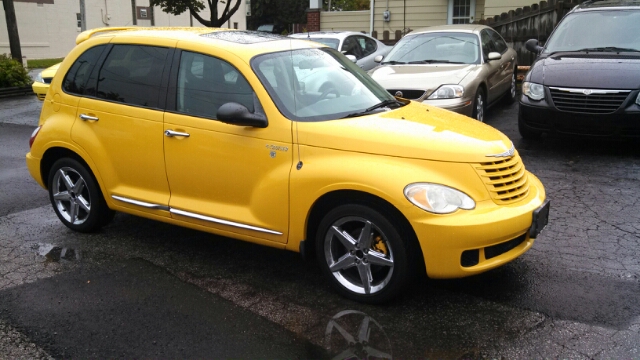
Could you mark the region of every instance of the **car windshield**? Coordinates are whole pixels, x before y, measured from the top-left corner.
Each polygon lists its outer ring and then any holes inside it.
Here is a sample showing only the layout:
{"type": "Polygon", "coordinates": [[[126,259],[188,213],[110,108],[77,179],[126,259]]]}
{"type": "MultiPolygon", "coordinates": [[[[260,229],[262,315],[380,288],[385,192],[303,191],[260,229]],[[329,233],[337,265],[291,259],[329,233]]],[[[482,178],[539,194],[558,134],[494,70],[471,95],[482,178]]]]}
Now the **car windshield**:
{"type": "Polygon", "coordinates": [[[602,10],[570,14],[560,23],[546,44],[544,52],[549,53],[564,51],[578,51],[582,50],[601,51],[618,51],[623,49],[640,51],[640,10],[618,10],[606,11],[602,10]]]}
{"type": "Polygon", "coordinates": [[[480,53],[478,37],[476,35],[468,33],[446,32],[434,32],[406,36],[396,44],[385,59],[383,63],[412,63],[416,64],[423,63],[451,63],[474,64],[479,62],[480,58],[480,53]]]}
{"type": "Polygon", "coordinates": [[[331,38],[310,38],[306,39],[309,40],[321,43],[330,47],[337,50],[339,45],[339,39],[331,38]]]}
{"type": "MultiPolygon", "coordinates": [[[[316,121],[336,119],[362,112],[383,102],[395,103],[395,98],[371,78],[358,66],[334,49],[328,48],[303,49],[266,54],[255,57],[251,62],[252,67],[280,111],[287,118],[298,121],[316,121]]],[[[375,109],[375,111],[383,111],[388,107],[382,106],[375,109]]],[[[388,106],[400,106],[394,104],[388,106]]]]}

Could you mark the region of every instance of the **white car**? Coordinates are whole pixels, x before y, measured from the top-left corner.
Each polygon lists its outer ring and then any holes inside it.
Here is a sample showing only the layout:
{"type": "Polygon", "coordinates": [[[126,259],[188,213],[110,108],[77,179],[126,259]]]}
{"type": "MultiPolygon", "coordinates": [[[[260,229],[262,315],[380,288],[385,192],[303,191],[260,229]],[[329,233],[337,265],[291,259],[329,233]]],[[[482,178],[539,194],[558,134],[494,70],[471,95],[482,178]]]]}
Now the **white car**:
{"type": "Polygon", "coordinates": [[[378,56],[386,56],[392,47],[386,45],[380,41],[370,36],[358,32],[342,31],[321,31],[319,32],[310,32],[293,34],[288,36],[300,39],[306,39],[324,44],[342,52],[343,54],[355,56],[357,64],[364,70],[369,70],[379,65],[373,59],[378,56]]]}

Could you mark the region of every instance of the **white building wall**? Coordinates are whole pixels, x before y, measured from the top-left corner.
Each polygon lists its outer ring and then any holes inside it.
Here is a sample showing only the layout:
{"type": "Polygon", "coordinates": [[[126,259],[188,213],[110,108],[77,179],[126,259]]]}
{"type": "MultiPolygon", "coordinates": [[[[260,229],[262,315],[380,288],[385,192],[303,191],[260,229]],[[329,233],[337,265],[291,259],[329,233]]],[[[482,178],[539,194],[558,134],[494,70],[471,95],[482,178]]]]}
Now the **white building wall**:
{"type": "MultiPolygon", "coordinates": [[[[76,14],[80,12],[80,0],[54,0],[54,4],[39,4],[31,2],[23,2],[14,0],[22,53],[29,59],[52,58],[63,58],[75,45],[75,40],[80,31],[77,22],[76,14]]],[[[85,0],[85,16],[86,29],[105,27],[133,26],[132,0],[85,0]]],[[[154,7],[154,20],[155,26],[180,26],[189,27],[191,23],[189,12],[176,16],[165,13],[158,7],[154,7]]],[[[10,51],[5,15],[2,7],[0,7],[0,54],[9,53],[10,51]]],[[[246,29],[246,21],[245,0],[240,0],[241,4],[238,10],[224,27],[234,28],[234,23],[238,23],[238,29],[246,29]]],[[[137,19],[137,26],[151,26],[151,20],[145,20],[137,19]]],[[[136,6],[149,6],[149,0],[136,0],[136,6]]],[[[200,14],[204,18],[209,18],[208,8],[200,14]]],[[[193,26],[198,27],[202,26],[197,20],[193,19],[193,26]]],[[[225,4],[218,3],[219,11],[223,12],[225,4]]]]}

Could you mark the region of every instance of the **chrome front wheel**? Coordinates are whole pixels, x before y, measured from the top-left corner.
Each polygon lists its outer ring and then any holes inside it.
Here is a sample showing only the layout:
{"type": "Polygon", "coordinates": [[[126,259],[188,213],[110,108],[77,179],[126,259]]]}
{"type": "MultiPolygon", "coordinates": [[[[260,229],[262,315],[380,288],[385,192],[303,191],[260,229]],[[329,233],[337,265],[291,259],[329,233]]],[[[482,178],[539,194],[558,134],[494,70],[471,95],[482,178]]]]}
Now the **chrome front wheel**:
{"type": "Polygon", "coordinates": [[[343,295],[352,299],[365,302],[377,303],[386,301],[397,294],[406,281],[408,274],[407,257],[402,238],[395,226],[378,212],[368,207],[360,205],[343,205],[329,212],[322,221],[316,239],[317,243],[318,259],[323,270],[334,287],[343,295]]]}
{"type": "Polygon", "coordinates": [[[472,117],[477,120],[481,122],[484,122],[485,110],[486,105],[485,104],[485,96],[484,91],[482,88],[478,88],[475,97],[472,117]]]}

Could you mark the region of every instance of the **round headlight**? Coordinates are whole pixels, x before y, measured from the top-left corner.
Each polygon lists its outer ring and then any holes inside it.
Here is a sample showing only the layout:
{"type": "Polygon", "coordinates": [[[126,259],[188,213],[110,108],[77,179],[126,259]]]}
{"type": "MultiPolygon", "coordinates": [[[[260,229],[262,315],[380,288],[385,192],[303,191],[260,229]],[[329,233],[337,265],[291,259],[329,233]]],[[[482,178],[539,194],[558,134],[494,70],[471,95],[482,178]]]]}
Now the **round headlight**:
{"type": "Polygon", "coordinates": [[[464,90],[462,86],[458,85],[442,85],[427,98],[430,99],[447,99],[460,98],[464,95],[464,90]]]}
{"type": "Polygon", "coordinates": [[[42,76],[42,72],[41,72],[37,74],[34,80],[35,82],[44,83],[43,77],[42,76]]]}
{"type": "Polygon", "coordinates": [[[531,99],[534,100],[538,101],[544,99],[544,89],[543,85],[535,83],[525,82],[523,82],[522,87],[522,93],[531,99]]]}
{"type": "Polygon", "coordinates": [[[405,197],[412,203],[420,208],[429,212],[441,214],[451,213],[459,209],[471,210],[475,208],[475,202],[467,195],[460,191],[444,185],[429,183],[414,183],[405,187],[404,192],[405,197]]]}

